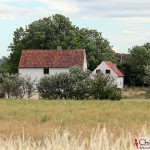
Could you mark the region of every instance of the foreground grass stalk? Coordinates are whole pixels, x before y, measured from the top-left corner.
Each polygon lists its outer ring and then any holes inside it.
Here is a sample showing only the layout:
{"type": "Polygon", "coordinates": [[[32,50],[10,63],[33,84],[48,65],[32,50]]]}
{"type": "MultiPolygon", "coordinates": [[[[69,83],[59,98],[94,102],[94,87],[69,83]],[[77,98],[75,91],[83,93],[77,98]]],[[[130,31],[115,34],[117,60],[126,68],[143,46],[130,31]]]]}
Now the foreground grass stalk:
{"type": "MultiPolygon", "coordinates": [[[[115,134],[115,133],[110,132],[104,127],[102,130],[99,125],[91,134],[91,137],[88,139],[84,138],[81,141],[80,136],[76,137],[74,137],[68,132],[70,131],[65,130],[62,132],[60,132],[60,128],[56,129],[50,134],[46,134],[44,138],[41,140],[35,140],[31,137],[29,136],[25,136],[23,132],[22,137],[13,138],[13,136],[10,136],[10,138],[0,138],[0,149],[3,150],[61,150],[111,150],[131,150],[135,149],[134,142],[135,136],[130,133],[126,133],[124,132],[119,136],[114,138],[115,134]]],[[[141,130],[141,131],[138,132],[138,137],[147,137],[148,135],[146,128],[146,126],[143,126],[141,130]]]]}

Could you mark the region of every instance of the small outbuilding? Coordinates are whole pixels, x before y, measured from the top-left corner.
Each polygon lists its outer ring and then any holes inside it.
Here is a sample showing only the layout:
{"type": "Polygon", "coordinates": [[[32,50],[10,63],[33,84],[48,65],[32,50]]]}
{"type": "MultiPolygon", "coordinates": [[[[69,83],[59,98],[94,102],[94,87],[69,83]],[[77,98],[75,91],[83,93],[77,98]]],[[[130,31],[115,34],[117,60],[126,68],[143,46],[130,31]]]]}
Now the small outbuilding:
{"type": "Polygon", "coordinates": [[[101,72],[106,75],[108,75],[114,79],[114,84],[116,84],[118,88],[123,89],[124,85],[124,74],[117,68],[116,64],[115,64],[110,61],[104,61],[99,65],[98,65],[96,69],[91,73],[91,76],[93,76],[98,73],[101,72]]]}

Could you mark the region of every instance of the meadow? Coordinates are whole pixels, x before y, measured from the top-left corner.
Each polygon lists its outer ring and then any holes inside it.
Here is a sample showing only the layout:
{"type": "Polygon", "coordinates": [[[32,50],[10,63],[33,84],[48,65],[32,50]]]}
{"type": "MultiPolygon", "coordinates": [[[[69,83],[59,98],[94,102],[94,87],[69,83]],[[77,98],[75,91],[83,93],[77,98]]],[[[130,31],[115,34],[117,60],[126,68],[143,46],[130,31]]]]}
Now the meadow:
{"type": "Polygon", "coordinates": [[[69,100],[22,100],[8,99],[4,99],[0,101],[0,136],[9,137],[12,133],[14,137],[16,136],[21,136],[24,131],[24,135],[29,135],[35,139],[42,139],[44,135],[50,133],[54,130],[59,128],[60,133],[67,129],[71,135],[76,136],[80,134],[80,138],[89,138],[93,129],[100,125],[100,128],[106,127],[109,131],[115,133],[116,136],[114,138],[120,135],[121,131],[130,132],[136,135],[139,130],[145,124],[150,127],[150,101],[147,99],[132,100],[130,99],[123,99],[120,101],[112,101],[104,100],[106,101],[94,100],[85,100],[81,101],[69,100]]]}

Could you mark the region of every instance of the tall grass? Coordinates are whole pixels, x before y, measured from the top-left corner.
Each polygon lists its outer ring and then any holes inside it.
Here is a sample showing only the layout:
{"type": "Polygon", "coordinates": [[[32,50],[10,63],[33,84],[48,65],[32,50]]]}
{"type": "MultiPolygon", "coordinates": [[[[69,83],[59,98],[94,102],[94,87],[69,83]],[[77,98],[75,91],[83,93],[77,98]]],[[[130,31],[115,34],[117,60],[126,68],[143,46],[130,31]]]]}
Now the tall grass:
{"type": "Polygon", "coordinates": [[[150,126],[150,101],[145,99],[133,100],[123,100],[114,102],[110,101],[99,101],[95,100],[83,101],[69,101],[65,100],[59,101],[53,100],[49,101],[41,100],[23,100],[5,99],[0,101],[0,150],[45,150],[87,150],[126,150],[131,150],[135,149],[133,144],[135,138],[142,137],[148,137],[150,134],[149,130],[142,124],[146,123],[147,127],[150,126]],[[97,127],[98,123],[100,125],[97,127]],[[24,130],[23,135],[22,130],[24,130]]]}
{"type": "Polygon", "coordinates": [[[148,87],[127,87],[123,89],[122,94],[122,98],[125,99],[145,99],[146,97],[146,92],[148,89],[148,87]]]}
{"type": "Polygon", "coordinates": [[[134,135],[138,129],[145,123],[150,127],[150,101],[145,99],[137,100],[123,100],[115,102],[111,101],[99,101],[95,100],[87,101],[69,101],[65,100],[59,101],[53,100],[49,101],[43,100],[20,100],[9,99],[5,100],[0,100],[0,135],[4,135],[9,138],[12,133],[15,137],[22,135],[22,131],[24,128],[25,134],[28,133],[35,139],[42,139],[45,131],[50,132],[60,126],[60,130],[68,129],[72,135],[77,136],[82,131],[82,138],[87,137],[88,139],[93,128],[94,128],[99,124],[103,125],[104,123],[106,128],[117,135],[120,135],[120,127],[125,131],[129,131],[134,135]]]}
{"type": "Polygon", "coordinates": [[[130,133],[121,132],[120,136],[114,138],[115,134],[107,130],[105,127],[101,129],[99,125],[95,130],[93,130],[89,139],[85,138],[81,140],[80,135],[77,137],[72,136],[67,130],[60,132],[60,128],[55,129],[54,131],[49,134],[45,134],[44,138],[40,140],[34,140],[32,137],[23,135],[18,137],[13,138],[13,136],[10,136],[10,138],[6,138],[2,137],[0,139],[0,150],[134,150],[135,148],[134,143],[134,139],[138,137],[147,137],[148,135],[147,130],[145,125],[144,125],[141,130],[140,132],[139,130],[137,137],[136,137],[130,133]]]}

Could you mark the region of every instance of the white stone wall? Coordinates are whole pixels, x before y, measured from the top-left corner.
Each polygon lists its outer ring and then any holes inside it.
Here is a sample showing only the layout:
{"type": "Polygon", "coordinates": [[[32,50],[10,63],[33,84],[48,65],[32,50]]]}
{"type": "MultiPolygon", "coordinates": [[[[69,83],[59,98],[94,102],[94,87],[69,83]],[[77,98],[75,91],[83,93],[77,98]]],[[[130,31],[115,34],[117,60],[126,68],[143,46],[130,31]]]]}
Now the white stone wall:
{"type": "MultiPolygon", "coordinates": [[[[37,80],[44,76],[46,74],[42,73],[44,72],[44,68],[19,68],[18,70],[20,75],[21,74],[23,76],[27,75],[31,77],[33,79],[37,79],[37,80]]],[[[53,75],[57,73],[66,72],[70,71],[69,70],[69,68],[49,68],[49,75],[53,75]]]]}
{"type": "Polygon", "coordinates": [[[124,77],[117,77],[117,87],[123,89],[124,85],[124,77]]]}
{"type": "Polygon", "coordinates": [[[103,62],[98,66],[97,67],[93,72],[92,72],[90,76],[92,77],[93,76],[96,74],[96,70],[99,70],[99,68],[102,72],[103,73],[105,74],[106,69],[110,70],[110,74],[109,74],[114,80],[114,84],[116,84],[118,88],[121,88],[122,89],[124,85],[124,77],[118,77],[114,71],[110,68],[107,66],[105,62],[103,62]]]}
{"type": "Polygon", "coordinates": [[[116,78],[117,77],[113,70],[106,65],[107,64],[103,62],[98,66],[97,67],[94,71],[93,71],[91,75],[95,75],[96,74],[96,70],[99,70],[99,68],[102,72],[103,73],[105,74],[106,69],[110,70],[110,76],[113,76],[111,77],[116,78]]]}
{"type": "Polygon", "coordinates": [[[87,64],[86,53],[84,55],[84,59],[83,70],[87,70],[87,64]]]}

